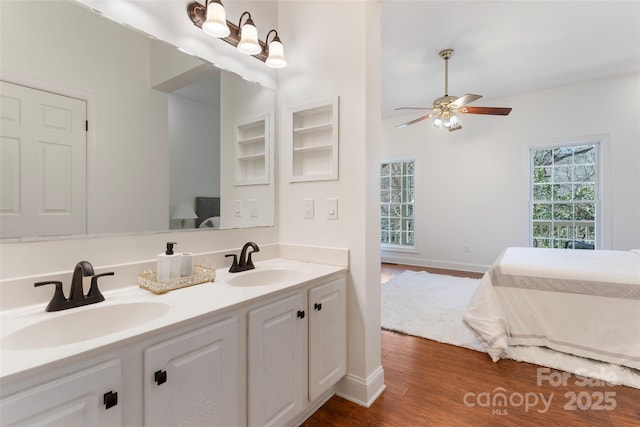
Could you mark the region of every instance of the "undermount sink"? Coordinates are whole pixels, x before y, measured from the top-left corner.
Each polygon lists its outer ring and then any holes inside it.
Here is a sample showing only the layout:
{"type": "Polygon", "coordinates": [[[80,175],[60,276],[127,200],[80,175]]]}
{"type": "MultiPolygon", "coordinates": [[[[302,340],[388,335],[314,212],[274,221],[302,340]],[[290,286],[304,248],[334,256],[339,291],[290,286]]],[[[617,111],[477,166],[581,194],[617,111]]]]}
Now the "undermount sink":
{"type": "Polygon", "coordinates": [[[232,286],[252,286],[273,285],[290,283],[301,278],[302,276],[301,272],[295,270],[283,269],[267,269],[265,270],[255,270],[248,272],[242,273],[229,279],[228,284],[232,286]]]}
{"type": "Polygon", "coordinates": [[[168,312],[171,307],[167,304],[156,302],[133,302],[99,306],[101,305],[83,307],[82,310],[72,309],[56,317],[40,321],[13,332],[2,339],[2,347],[7,350],[30,350],[64,345],[83,341],[122,331],[154,320],[168,312]]]}

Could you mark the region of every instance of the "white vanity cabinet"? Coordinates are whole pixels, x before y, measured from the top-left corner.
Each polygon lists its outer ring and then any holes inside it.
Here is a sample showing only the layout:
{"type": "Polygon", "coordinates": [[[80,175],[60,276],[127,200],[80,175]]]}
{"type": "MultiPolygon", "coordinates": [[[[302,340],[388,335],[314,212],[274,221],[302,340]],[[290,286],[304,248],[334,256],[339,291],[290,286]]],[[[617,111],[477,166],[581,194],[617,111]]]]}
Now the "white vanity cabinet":
{"type": "Polygon", "coordinates": [[[325,283],[302,289],[295,293],[249,311],[248,350],[248,426],[282,426],[291,424],[315,400],[331,389],[346,372],[346,281],[345,274],[325,283]]]}
{"type": "Polygon", "coordinates": [[[239,424],[238,415],[240,408],[237,400],[238,374],[238,322],[235,315],[152,346],[144,350],[144,376],[145,426],[150,427],[189,425],[208,426],[234,426],[239,424]]]}
{"type": "Polygon", "coordinates": [[[307,332],[306,299],[304,293],[301,291],[250,311],[248,327],[248,423],[250,427],[280,426],[285,424],[301,411],[305,402],[305,384],[301,382],[306,373],[307,332]]]}
{"type": "Polygon", "coordinates": [[[25,426],[29,425],[46,426],[123,426],[121,411],[122,405],[120,401],[122,397],[121,384],[121,366],[119,360],[112,360],[48,382],[28,388],[14,395],[3,398],[0,408],[0,418],[2,426],[25,426]]]}

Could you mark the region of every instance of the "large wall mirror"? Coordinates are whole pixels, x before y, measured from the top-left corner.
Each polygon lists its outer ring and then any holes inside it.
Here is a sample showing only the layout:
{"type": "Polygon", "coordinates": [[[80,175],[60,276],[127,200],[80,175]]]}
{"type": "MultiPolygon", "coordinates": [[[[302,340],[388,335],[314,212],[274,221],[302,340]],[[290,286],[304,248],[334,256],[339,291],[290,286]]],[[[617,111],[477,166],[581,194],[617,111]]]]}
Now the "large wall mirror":
{"type": "Polygon", "coordinates": [[[129,27],[114,22],[72,1],[2,1],[0,49],[2,116],[0,152],[0,230],[4,242],[53,236],[70,236],[163,231],[184,228],[230,228],[274,225],[274,184],[273,163],[275,92],[216,67],[129,27]],[[33,141],[28,149],[23,145],[26,140],[33,141]]]}

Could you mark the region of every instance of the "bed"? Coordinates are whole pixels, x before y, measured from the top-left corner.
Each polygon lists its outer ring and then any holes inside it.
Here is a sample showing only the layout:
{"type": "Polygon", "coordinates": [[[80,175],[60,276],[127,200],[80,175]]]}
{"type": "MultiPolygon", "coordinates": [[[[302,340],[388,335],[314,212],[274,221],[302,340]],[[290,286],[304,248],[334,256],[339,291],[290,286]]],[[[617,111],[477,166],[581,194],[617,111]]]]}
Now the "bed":
{"type": "Polygon", "coordinates": [[[201,228],[220,228],[220,197],[196,197],[196,213],[198,217],[196,221],[196,227],[201,228]]]}
{"type": "Polygon", "coordinates": [[[464,313],[464,321],[480,339],[494,362],[505,356],[508,346],[544,346],[558,351],[633,368],[640,369],[640,251],[576,250],[511,247],[505,250],[481,280],[464,313]]]}

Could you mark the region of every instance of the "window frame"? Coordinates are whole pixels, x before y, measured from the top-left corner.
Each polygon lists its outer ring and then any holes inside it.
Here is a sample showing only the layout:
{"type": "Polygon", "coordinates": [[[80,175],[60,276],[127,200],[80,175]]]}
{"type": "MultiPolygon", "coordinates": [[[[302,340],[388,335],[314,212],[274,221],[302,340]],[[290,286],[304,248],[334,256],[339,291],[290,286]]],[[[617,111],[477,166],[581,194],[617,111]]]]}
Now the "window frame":
{"type": "MultiPolygon", "coordinates": [[[[417,178],[417,165],[418,163],[415,157],[400,157],[398,158],[385,159],[380,161],[378,173],[379,173],[380,181],[378,187],[378,192],[382,191],[382,177],[380,168],[383,164],[392,163],[402,163],[413,162],[413,175],[414,179],[413,182],[414,186],[412,208],[413,214],[412,218],[413,222],[413,245],[405,245],[380,242],[381,251],[390,252],[418,253],[417,248],[417,231],[418,225],[416,219],[417,218],[416,211],[417,178]]],[[[379,209],[382,209],[382,200],[380,200],[379,209]]],[[[380,223],[379,228],[382,234],[382,228],[380,223]]],[[[382,220],[382,216],[380,213],[380,221],[382,220]]]]}
{"type": "Polygon", "coordinates": [[[595,249],[604,249],[608,246],[609,238],[607,237],[610,232],[610,228],[605,220],[606,211],[605,206],[605,195],[607,190],[605,186],[605,158],[606,138],[601,136],[581,138],[568,139],[536,145],[529,145],[526,149],[527,193],[527,242],[526,246],[533,247],[533,241],[534,221],[533,222],[534,188],[534,158],[533,153],[537,150],[551,150],[566,147],[573,147],[587,145],[594,145],[596,148],[594,165],[596,177],[594,181],[595,187],[595,194],[594,198],[595,210],[595,217],[594,221],[595,233],[595,249]]]}

